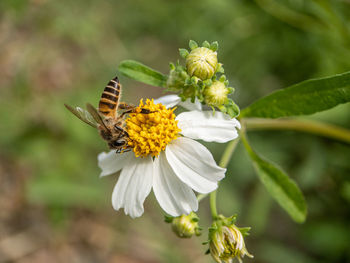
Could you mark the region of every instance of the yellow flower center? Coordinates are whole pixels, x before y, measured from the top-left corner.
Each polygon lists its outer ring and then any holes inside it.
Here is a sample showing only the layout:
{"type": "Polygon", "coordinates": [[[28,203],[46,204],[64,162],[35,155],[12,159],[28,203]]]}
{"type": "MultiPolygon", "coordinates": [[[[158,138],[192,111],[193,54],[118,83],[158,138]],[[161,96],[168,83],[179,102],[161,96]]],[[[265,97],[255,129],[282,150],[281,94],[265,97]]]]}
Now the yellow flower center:
{"type": "Polygon", "coordinates": [[[158,156],[160,152],[165,150],[167,144],[178,137],[178,133],[181,131],[178,127],[175,118],[174,109],[167,109],[163,104],[154,104],[153,99],[151,100],[147,99],[145,104],[142,99],[139,105],[136,109],[136,113],[132,113],[128,119],[126,119],[126,126],[129,136],[129,140],[128,144],[134,152],[136,157],[144,157],[149,155],[158,156]],[[142,109],[150,110],[150,113],[141,113],[142,109]]]}

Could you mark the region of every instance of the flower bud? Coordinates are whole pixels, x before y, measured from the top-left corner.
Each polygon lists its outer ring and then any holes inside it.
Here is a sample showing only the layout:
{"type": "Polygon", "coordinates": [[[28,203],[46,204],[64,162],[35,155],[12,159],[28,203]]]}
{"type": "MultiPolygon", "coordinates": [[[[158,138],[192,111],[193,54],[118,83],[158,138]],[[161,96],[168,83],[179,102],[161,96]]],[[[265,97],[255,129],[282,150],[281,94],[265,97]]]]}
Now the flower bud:
{"type": "Polygon", "coordinates": [[[167,80],[167,87],[169,90],[176,91],[183,89],[185,84],[186,79],[189,79],[189,77],[187,73],[183,67],[179,66],[173,66],[170,71],[169,76],[167,80]]]}
{"type": "Polygon", "coordinates": [[[178,237],[183,238],[189,238],[193,236],[194,234],[198,236],[201,234],[200,229],[198,225],[198,220],[199,220],[196,214],[192,212],[188,215],[182,215],[178,217],[175,217],[170,220],[168,220],[168,222],[170,221],[172,225],[172,229],[173,231],[178,237]]]}
{"type": "Polygon", "coordinates": [[[211,85],[205,88],[204,93],[204,99],[205,103],[209,106],[215,107],[219,107],[227,103],[228,99],[227,95],[231,92],[230,91],[226,86],[224,82],[218,81],[214,81],[211,85]]]}
{"type": "Polygon", "coordinates": [[[193,49],[186,58],[186,63],[187,71],[190,76],[195,76],[201,79],[202,80],[204,80],[212,78],[216,71],[218,62],[217,57],[217,53],[210,49],[205,47],[198,47],[194,49],[193,49]]]}
{"type": "Polygon", "coordinates": [[[253,258],[253,255],[249,254],[245,246],[243,235],[240,230],[232,222],[227,224],[227,219],[220,221],[221,220],[214,222],[212,227],[209,232],[209,250],[212,256],[216,262],[220,263],[231,262],[235,258],[237,258],[239,262],[242,262],[242,258],[246,255],[249,257],[253,258]]]}

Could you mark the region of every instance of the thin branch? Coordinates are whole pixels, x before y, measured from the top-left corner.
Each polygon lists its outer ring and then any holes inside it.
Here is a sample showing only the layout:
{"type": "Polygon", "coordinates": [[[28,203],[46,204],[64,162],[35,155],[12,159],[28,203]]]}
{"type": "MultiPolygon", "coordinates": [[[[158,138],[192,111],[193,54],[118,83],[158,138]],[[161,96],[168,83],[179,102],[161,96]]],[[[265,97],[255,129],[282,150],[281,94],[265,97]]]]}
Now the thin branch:
{"type": "Polygon", "coordinates": [[[328,124],[316,121],[311,120],[289,119],[268,119],[250,118],[246,118],[241,120],[244,125],[248,131],[255,130],[290,130],[303,132],[325,137],[338,140],[350,144],[350,130],[332,124],[328,124]]]}

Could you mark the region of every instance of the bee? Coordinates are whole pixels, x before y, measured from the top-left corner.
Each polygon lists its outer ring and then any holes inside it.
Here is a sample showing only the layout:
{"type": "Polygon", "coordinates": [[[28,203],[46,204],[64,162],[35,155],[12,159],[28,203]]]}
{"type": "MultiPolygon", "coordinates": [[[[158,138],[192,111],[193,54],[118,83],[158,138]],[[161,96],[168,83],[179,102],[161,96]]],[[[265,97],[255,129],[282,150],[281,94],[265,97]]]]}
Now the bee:
{"type": "MultiPolygon", "coordinates": [[[[120,101],[122,87],[117,77],[110,80],[104,89],[99,104],[98,110],[93,106],[87,102],[87,111],[79,107],[74,108],[66,104],[65,107],[81,120],[93,127],[98,129],[101,136],[108,144],[109,148],[114,150],[118,153],[130,150],[128,147],[129,135],[125,129],[125,118],[126,114],[135,113],[137,108],[133,105],[130,105],[120,101]],[[118,110],[124,110],[120,115],[118,110]]],[[[146,109],[141,109],[141,113],[146,114],[150,113],[150,111],[146,109]]]]}

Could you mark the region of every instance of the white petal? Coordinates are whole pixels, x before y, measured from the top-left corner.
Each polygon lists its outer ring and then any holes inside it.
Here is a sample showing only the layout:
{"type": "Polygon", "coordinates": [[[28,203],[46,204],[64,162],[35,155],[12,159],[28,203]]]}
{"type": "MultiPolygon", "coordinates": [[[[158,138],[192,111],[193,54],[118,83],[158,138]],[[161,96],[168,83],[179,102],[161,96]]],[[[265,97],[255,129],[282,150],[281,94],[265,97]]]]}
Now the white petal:
{"type": "Polygon", "coordinates": [[[165,96],[164,96],[154,100],[155,105],[156,104],[161,103],[167,107],[165,108],[171,108],[177,105],[179,105],[183,107],[188,110],[201,110],[202,108],[202,106],[200,102],[196,99],[194,103],[192,103],[190,99],[188,99],[183,102],[179,96],[177,95],[167,95],[165,96]]]}
{"type": "Polygon", "coordinates": [[[155,105],[156,104],[160,103],[166,106],[166,108],[171,108],[177,105],[181,100],[181,98],[177,95],[166,95],[154,100],[155,105]]]}
{"type": "Polygon", "coordinates": [[[167,161],[166,157],[164,152],[161,152],[158,158],[156,158],[154,162],[155,166],[155,170],[153,180],[153,190],[156,197],[160,205],[164,211],[172,216],[179,216],[183,214],[188,214],[192,211],[197,211],[198,207],[198,202],[194,193],[188,186],[178,179],[174,172],[167,161]]]}
{"type": "Polygon", "coordinates": [[[101,169],[102,171],[100,175],[100,177],[112,174],[117,172],[123,168],[127,160],[132,156],[132,152],[128,152],[120,154],[116,154],[115,150],[107,153],[103,152],[98,155],[98,165],[101,169]]]}
{"type": "Polygon", "coordinates": [[[209,142],[214,142],[212,141],[223,143],[234,139],[238,137],[238,133],[236,128],[241,128],[239,121],[235,119],[231,119],[228,115],[216,111],[214,115],[212,111],[199,112],[201,111],[191,111],[189,112],[184,112],[178,115],[176,119],[179,121],[177,126],[181,129],[181,133],[185,136],[194,139],[200,139],[209,142]]]}
{"type": "Polygon", "coordinates": [[[125,215],[129,215],[133,218],[141,216],[144,213],[143,202],[150,192],[152,187],[153,169],[153,161],[151,157],[145,158],[130,158],[123,169],[116,185],[114,188],[112,196],[112,204],[115,210],[119,210],[120,208],[124,208],[125,215]]]}
{"type": "Polygon", "coordinates": [[[209,150],[201,144],[189,138],[179,137],[168,145],[165,152],[168,161],[178,178],[196,191],[202,193],[208,193],[216,189],[218,181],[224,178],[226,170],[218,166],[209,150]]]}
{"type": "Polygon", "coordinates": [[[192,103],[190,99],[185,100],[184,102],[180,101],[179,104],[181,106],[188,110],[192,111],[193,110],[197,110],[201,111],[202,109],[202,105],[196,98],[194,103],[192,103]]]}

